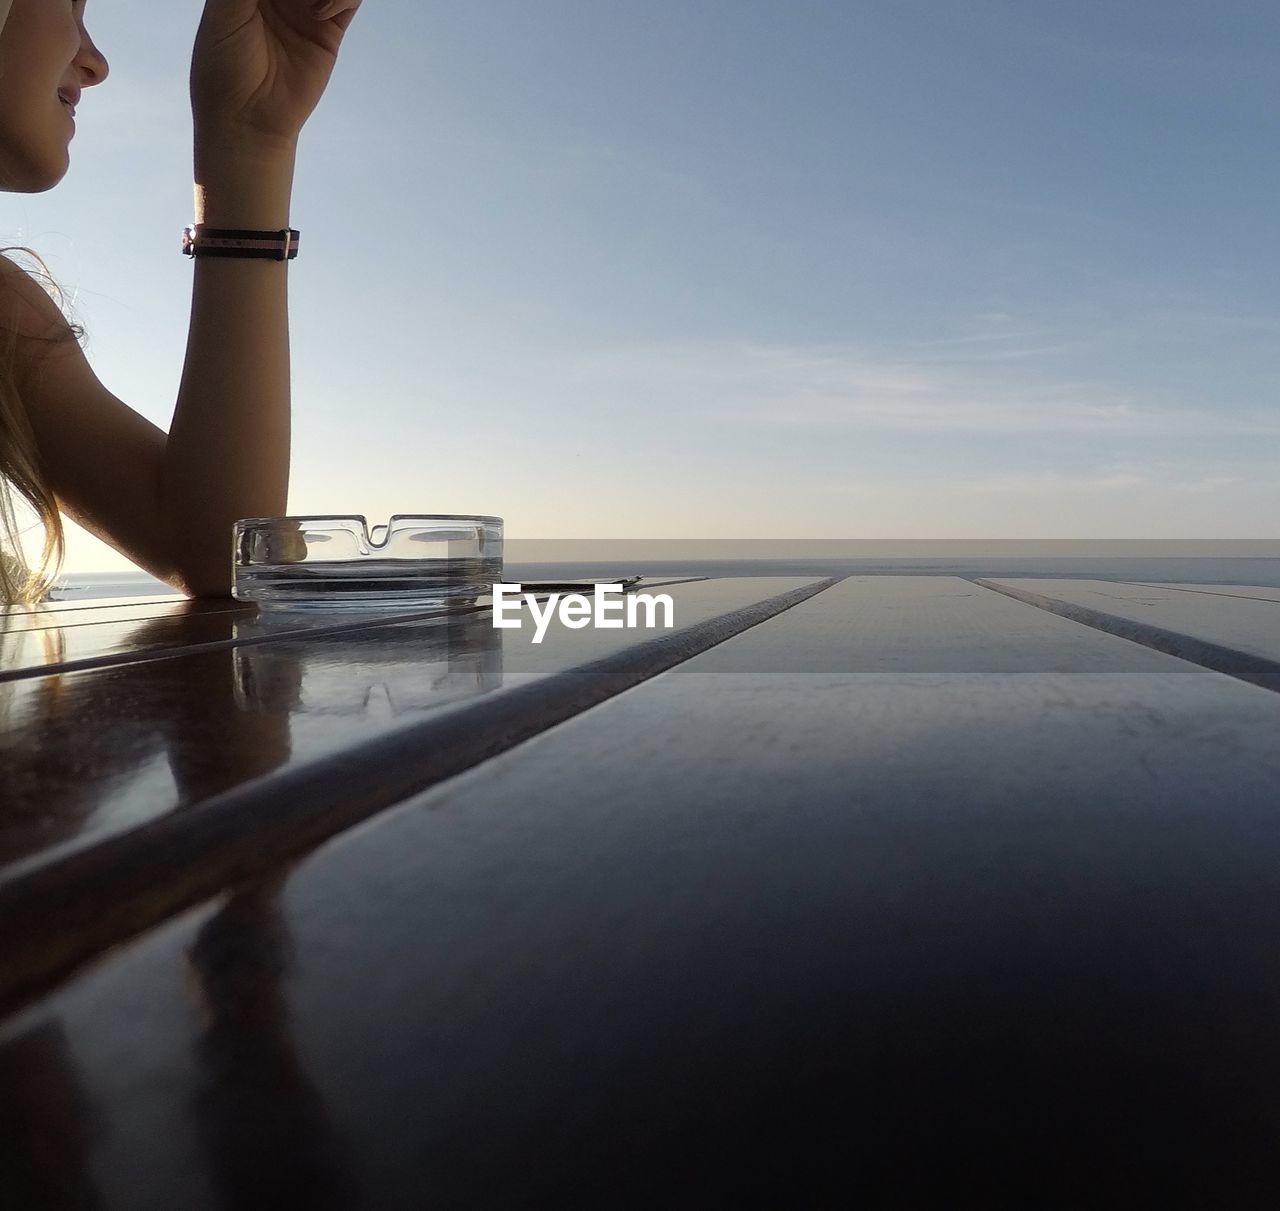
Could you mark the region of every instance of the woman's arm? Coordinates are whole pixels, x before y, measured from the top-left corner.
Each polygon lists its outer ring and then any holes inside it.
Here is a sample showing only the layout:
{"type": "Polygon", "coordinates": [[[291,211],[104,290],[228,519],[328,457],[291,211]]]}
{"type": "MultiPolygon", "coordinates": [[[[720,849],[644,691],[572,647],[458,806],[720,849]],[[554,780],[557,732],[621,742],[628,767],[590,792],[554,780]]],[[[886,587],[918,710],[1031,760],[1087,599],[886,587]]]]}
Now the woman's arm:
{"type": "MultiPolygon", "coordinates": [[[[169,437],[106,392],[73,342],[23,342],[28,366],[20,387],[52,488],[69,515],[160,578],[196,595],[226,595],[231,585],[231,526],[237,518],[285,512],[289,446],[289,369],[286,261],[196,258],[187,355],[169,437]]],[[[192,103],[195,122],[195,220],[217,226],[274,230],[288,227],[297,134],[322,94],[358,0],[334,0],[324,17],[315,16],[308,0],[207,0],[192,63],[192,103]]],[[[48,334],[66,326],[39,287],[15,269],[3,273],[12,282],[22,335],[48,334]]]]}
{"type": "MultiPolygon", "coordinates": [[[[236,518],[282,514],[286,507],[290,436],[287,262],[197,258],[187,358],[160,485],[162,501],[176,505],[195,496],[209,517],[187,554],[189,588],[198,593],[227,593],[230,582],[230,532],[236,518]]],[[[319,100],[332,71],[341,40],[360,0],[333,0],[319,17],[308,0],[208,0],[195,46],[191,80],[195,135],[195,220],[219,227],[277,231],[290,225],[290,199],[298,133],[319,100]]]]}
{"type": "MultiPolygon", "coordinates": [[[[224,595],[230,591],[232,525],[239,518],[286,513],[290,439],[290,373],[287,301],[288,262],[196,257],[191,316],[184,370],[158,484],[161,511],[174,517],[188,516],[198,500],[199,523],[185,528],[181,554],[184,588],[196,595],[224,595]]],[[[197,146],[195,221],[219,227],[277,230],[288,227],[294,161],[292,151],[250,155],[230,149],[214,154],[197,146]]]]}

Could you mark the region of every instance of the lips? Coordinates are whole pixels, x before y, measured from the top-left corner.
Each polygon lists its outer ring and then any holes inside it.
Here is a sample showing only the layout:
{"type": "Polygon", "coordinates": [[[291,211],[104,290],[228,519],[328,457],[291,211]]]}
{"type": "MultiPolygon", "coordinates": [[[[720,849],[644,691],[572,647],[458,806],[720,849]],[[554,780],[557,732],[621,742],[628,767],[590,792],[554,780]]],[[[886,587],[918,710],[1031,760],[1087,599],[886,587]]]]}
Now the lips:
{"type": "Polygon", "coordinates": [[[76,108],[82,91],[78,89],[58,89],[58,95],[63,104],[67,106],[72,117],[75,117],[76,108]]]}

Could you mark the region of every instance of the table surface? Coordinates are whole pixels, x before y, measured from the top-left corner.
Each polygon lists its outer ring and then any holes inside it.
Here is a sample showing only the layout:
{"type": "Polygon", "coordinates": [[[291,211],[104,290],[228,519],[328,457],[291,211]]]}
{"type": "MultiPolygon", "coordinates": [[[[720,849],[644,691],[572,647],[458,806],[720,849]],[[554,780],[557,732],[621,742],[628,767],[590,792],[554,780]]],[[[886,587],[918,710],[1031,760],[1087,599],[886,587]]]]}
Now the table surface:
{"type": "Polygon", "coordinates": [[[151,598],[51,604],[0,616],[0,1206],[148,1208],[826,1205],[905,1206],[1277,1206],[1280,1187],[1280,576],[1233,584],[1204,561],[1204,576],[1171,583],[1029,575],[816,575],[762,564],[755,575],[650,577],[640,587],[673,598],[674,629],[604,630],[496,630],[489,615],[262,613],[237,603],[151,598]]]}

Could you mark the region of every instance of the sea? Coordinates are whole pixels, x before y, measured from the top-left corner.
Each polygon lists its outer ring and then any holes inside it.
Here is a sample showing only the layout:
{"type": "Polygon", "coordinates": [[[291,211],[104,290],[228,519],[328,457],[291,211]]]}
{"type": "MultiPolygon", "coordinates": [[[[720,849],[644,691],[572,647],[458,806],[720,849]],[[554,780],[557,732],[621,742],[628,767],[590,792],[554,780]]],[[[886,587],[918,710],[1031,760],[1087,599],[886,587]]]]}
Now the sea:
{"type": "MultiPolygon", "coordinates": [[[[1147,583],[1216,584],[1280,587],[1280,540],[619,540],[524,540],[508,542],[503,578],[509,582],[580,579],[611,580],[640,575],[649,579],[697,577],[903,575],[1010,578],[1085,579],[1147,583]]],[[[52,592],[53,601],[176,596],[167,584],[139,571],[64,574],[52,592]]]]}

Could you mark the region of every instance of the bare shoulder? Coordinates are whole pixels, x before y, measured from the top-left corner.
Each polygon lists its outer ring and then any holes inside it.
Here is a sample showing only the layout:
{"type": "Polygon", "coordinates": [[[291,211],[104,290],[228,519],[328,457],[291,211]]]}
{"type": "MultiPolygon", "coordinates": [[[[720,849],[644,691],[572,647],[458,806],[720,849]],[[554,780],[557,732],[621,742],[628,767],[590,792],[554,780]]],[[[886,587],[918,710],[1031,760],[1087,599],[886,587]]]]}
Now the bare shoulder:
{"type": "Polygon", "coordinates": [[[51,292],[51,279],[42,280],[38,269],[28,269],[14,260],[11,249],[0,255],[0,325],[18,338],[20,343],[25,341],[56,342],[75,339],[76,332],[63,313],[51,292]]]}

